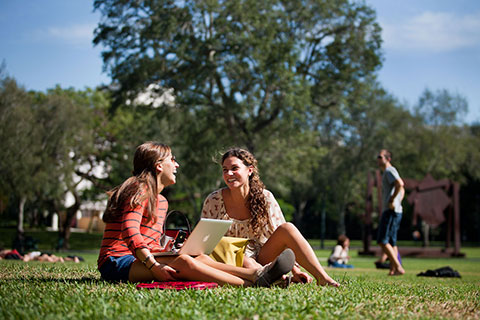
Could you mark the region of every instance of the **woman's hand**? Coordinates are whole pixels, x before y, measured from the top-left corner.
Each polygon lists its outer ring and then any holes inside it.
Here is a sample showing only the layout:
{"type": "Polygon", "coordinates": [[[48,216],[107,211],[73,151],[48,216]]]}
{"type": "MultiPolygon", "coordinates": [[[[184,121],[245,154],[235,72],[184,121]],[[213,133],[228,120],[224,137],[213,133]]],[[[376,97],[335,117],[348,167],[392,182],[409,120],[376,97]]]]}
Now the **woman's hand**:
{"type": "Polygon", "coordinates": [[[154,263],[156,264],[152,267],[151,271],[155,279],[159,281],[173,281],[177,279],[173,276],[178,272],[176,270],[169,266],[165,264],[161,264],[157,262],[154,263]]]}
{"type": "Polygon", "coordinates": [[[313,282],[313,278],[308,274],[304,272],[301,271],[298,267],[294,267],[292,270],[292,272],[293,276],[292,281],[298,283],[309,283],[313,282]]]}

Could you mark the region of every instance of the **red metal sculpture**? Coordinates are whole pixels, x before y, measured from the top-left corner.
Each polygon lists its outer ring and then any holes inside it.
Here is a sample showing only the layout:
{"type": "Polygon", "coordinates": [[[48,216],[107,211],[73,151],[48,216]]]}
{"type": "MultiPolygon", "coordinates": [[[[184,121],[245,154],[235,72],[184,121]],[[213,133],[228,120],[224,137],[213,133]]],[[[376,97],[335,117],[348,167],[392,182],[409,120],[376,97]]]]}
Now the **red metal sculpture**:
{"type": "MultiPolygon", "coordinates": [[[[405,185],[405,189],[410,192],[406,200],[414,207],[413,218],[413,224],[415,225],[419,216],[426,224],[432,227],[436,227],[447,221],[447,233],[445,247],[440,254],[435,254],[435,250],[423,249],[409,254],[416,255],[443,256],[447,255],[454,256],[464,256],[460,251],[460,223],[459,200],[459,184],[448,179],[436,180],[428,173],[423,180],[419,181],[412,179],[404,179],[405,185]],[[453,252],[450,247],[452,235],[453,230],[454,245],[453,252]]],[[[381,202],[381,174],[379,170],[375,170],[375,179],[369,171],[367,177],[367,183],[366,206],[364,220],[364,244],[363,251],[359,254],[375,254],[370,248],[370,243],[372,239],[372,229],[373,195],[373,187],[377,188],[377,210],[380,216],[382,211],[381,202]]]]}

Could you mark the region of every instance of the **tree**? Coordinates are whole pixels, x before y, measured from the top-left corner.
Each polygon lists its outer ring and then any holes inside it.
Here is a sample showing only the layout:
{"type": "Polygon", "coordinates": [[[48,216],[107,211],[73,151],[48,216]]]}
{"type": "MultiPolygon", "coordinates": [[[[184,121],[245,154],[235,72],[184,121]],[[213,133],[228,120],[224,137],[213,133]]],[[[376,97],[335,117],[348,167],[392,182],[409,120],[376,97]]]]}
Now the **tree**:
{"type": "Polygon", "coordinates": [[[297,116],[306,111],[306,104],[324,108],[337,104],[343,95],[367,74],[379,67],[380,30],[374,19],[374,13],[368,7],[346,1],[312,1],[308,2],[292,1],[286,3],[279,1],[154,1],[126,2],[111,0],[99,0],[94,3],[95,9],[101,11],[103,19],[96,30],[95,44],[102,44],[105,48],[103,55],[105,66],[119,86],[117,97],[122,101],[133,97],[152,83],[159,83],[161,88],[174,88],[177,105],[187,110],[208,117],[206,123],[217,126],[217,132],[224,133],[231,144],[246,145],[254,152],[260,141],[276,129],[275,120],[287,114],[298,112],[297,116]]]}
{"type": "Polygon", "coordinates": [[[34,112],[30,108],[31,102],[31,98],[24,89],[18,86],[15,80],[5,75],[3,70],[0,70],[0,147],[2,151],[0,154],[0,171],[1,175],[0,184],[0,189],[2,193],[8,195],[8,199],[15,200],[18,209],[17,230],[19,237],[22,237],[24,230],[23,224],[24,218],[24,209],[26,201],[33,197],[39,186],[30,183],[30,179],[37,174],[42,164],[41,160],[36,157],[40,143],[38,139],[37,128],[34,124],[35,120],[34,112]]]}
{"type": "Polygon", "coordinates": [[[69,249],[70,226],[84,199],[82,195],[85,190],[80,190],[78,187],[85,177],[77,174],[86,168],[92,169],[92,155],[98,147],[96,134],[98,119],[103,117],[101,101],[98,97],[102,93],[94,90],[76,91],[72,89],[64,89],[58,87],[50,89],[45,93],[35,93],[35,103],[33,107],[37,113],[36,119],[42,141],[42,148],[39,156],[45,164],[44,175],[38,177],[37,183],[43,183],[44,192],[43,197],[49,199],[58,213],[62,213],[61,225],[59,235],[60,248],[69,249]],[[71,194],[74,200],[72,204],[66,204],[67,194],[71,194]]]}
{"type": "Polygon", "coordinates": [[[363,5],[346,1],[206,1],[145,1],[127,2],[112,0],[96,0],[93,6],[102,13],[103,19],[96,30],[95,44],[102,44],[105,48],[103,55],[105,66],[119,86],[117,97],[122,101],[133,97],[152,83],[159,83],[161,88],[173,88],[179,105],[194,110],[205,109],[210,112],[210,119],[220,119],[225,123],[221,128],[233,143],[246,145],[254,150],[256,140],[252,136],[267,127],[282,114],[296,111],[305,112],[305,104],[326,108],[338,104],[341,97],[380,65],[380,29],[374,20],[374,11],[363,5]]]}
{"type": "Polygon", "coordinates": [[[442,126],[450,126],[459,124],[468,111],[468,104],[465,98],[459,94],[453,94],[445,89],[433,92],[427,88],[423,92],[419,98],[418,104],[414,108],[415,114],[419,116],[424,120],[425,124],[435,127],[442,126]]]}
{"type": "Polygon", "coordinates": [[[470,148],[466,142],[470,135],[469,129],[461,124],[461,120],[468,110],[468,104],[465,98],[458,94],[453,94],[446,90],[438,90],[434,92],[426,89],[419,98],[418,102],[414,109],[414,115],[420,120],[404,134],[406,138],[404,150],[402,150],[403,157],[407,157],[411,168],[407,169],[411,172],[410,177],[422,179],[428,172],[438,179],[447,178],[457,181],[462,182],[463,180],[461,167],[468,162],[466,158],[470,148]],[[411,161],[415,157],[415,161],[411,161]]]}
{"type": "Polygon", "coordinates": [[[77,187],[83,178],[90,175],[88,171],[80,175],[80,168],[93,161],[92,155],[98,146],[97,135],[94,130],[102,127],[97,125],[102,109],[107,110],[104,105],[99,104],[107,100],[99,98],[100,92],[89,90],[78,92],[72,89],[63,90],[59,87],[49,90],[45,93],[37,92],[27,92],[16,84],[14,78],[2,77],[0,87],[0,142],[2,147],[0,170],[1,174],[0,191],[18,202],[18,220],[17,227],[20,238],[23,233],[24,207],[28,200],[35,211],[47,207],[60,213],[66,212],[59,236],[65,248],[68,248],[71,221],[78,210],[84,197],[77,187]],[[71,206],[65,207],[65,199],[68,192],[72,194],[75,200],[71,206]]]}
{"type": "Polygon", "coordinates": [[[345,221],[347,212],[360,216],[363,212],[366,173],[376,166],[375,156],[379,149],[385,146],[387,139],[396,132],[393,128],[407,127],[412,118],[409,113],[376,82],[375,78],[371,77],[361,84],[357,85],[345,99],[340,108],[327,110],[323,122],[311,130],[315,133],[316,139],[313,145],[319,150],[324,150],[313,158],[317,163],[313,168],[304,187],[309,193],[298,194],[296,181],[293,176],[289,185],[292,191],[291,200],[303,199],[305,210],[302,214],[310,217],[307,226],[312,230],[307,232],[313,236],[318,236],[318,221],[315,222],[324,208],[329,216],[329,220],[335,224],[336,228],[329,228],[331,238],[347,232],[345,221]]]}
{"type": "Polygon", "coordinates": [[[275,170],[267,164],[285,164],[282,175],[288,178],[290,172],[298,172],[305,178],[309,171],[303,169],[297,159],[292,162],[288,161],[297,150],[304,156],[321,154],[324,148],[314,149],[310,144],[314,137],[309,131],[322,125],[327,111],[340,112],[346,96],[380,66],[380,30],[373,10],[361,3],[350,1],[252,1],[136,1],[96,0],[93,7],[103,15],[95,33],[94,43],[103,46],[104,68],[108,70],[117,88],[114,95],[118,109],[127,100],[133,101],[138,94],[154,83],[160,92],[173,89],[175,100],[175,108],[164,106],[156,109],[163,119],[174,120],[174,146],[180,149],[187,167],[181,169],[186,175],[187,192],[192,200],[195,193],[204,193],[220,183],[218,172],[214,164],[205,165],[213,155],[229,146],[243,146],[254,152],[268,170],[275,170]]]}

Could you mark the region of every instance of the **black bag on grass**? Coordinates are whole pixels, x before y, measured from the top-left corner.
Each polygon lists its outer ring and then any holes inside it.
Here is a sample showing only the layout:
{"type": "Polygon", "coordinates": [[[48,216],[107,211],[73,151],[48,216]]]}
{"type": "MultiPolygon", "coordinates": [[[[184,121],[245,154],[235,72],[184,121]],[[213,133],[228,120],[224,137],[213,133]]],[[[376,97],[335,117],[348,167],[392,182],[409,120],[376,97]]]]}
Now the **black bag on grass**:
{"type": "Polygon", "coordinates": [[[433,270],[427,270],[426,272],[422,272],[416,275],[418,276],[437,277],[452,277],[461,278],[460,274],[455,270],[448,266],[440,268],[433,270]]]}

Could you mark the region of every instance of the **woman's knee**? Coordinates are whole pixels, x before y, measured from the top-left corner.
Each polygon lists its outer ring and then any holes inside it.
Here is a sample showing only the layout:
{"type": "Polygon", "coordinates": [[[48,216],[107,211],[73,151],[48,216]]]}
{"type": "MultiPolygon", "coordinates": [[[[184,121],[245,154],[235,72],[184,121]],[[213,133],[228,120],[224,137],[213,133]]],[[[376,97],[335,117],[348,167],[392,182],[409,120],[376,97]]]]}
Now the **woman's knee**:
{"type": "Polygon", "coordinates": [[[197,256],[194,258],[197,262],[198,261],[205,263],[208,263],[214,261],[216,261],[210,257],[211,256],[204,254],[202,254],[197,256]]]}
{"type": "Polygon", "coordinates": [[[179,255],[171,264],[172,267],[180,272],[188,270],[193,270],[197,268],[198,261],[197,263],[194,258],[188,255],[179,255]]]}
{"type": "Polygon", "coordinates": [[[286,222],[282,224],[276,229],[278,230],[285,233],[292,234],[299,233],[299,231],[297,227],[293,224],[289,222],[286,222]]]}

